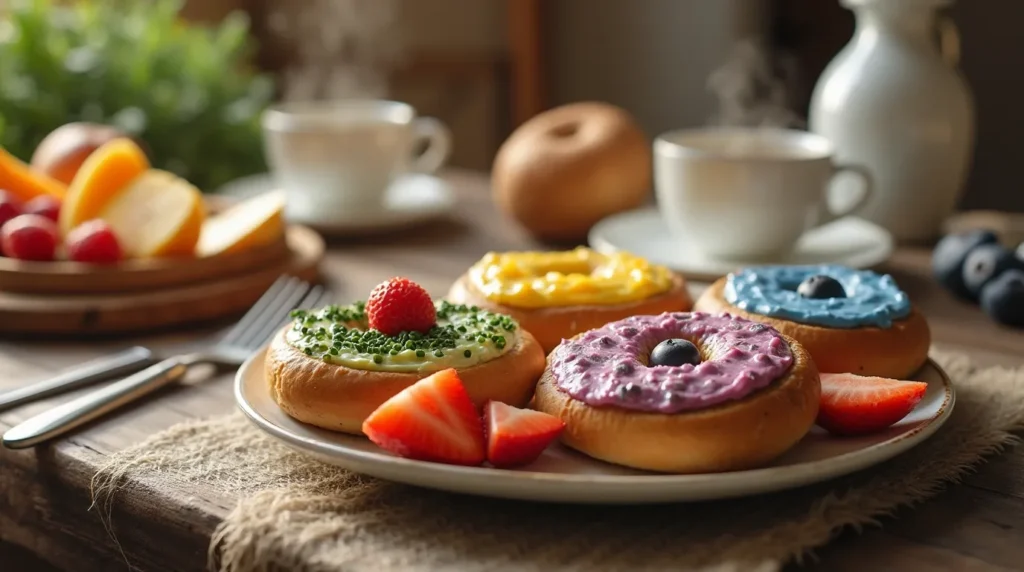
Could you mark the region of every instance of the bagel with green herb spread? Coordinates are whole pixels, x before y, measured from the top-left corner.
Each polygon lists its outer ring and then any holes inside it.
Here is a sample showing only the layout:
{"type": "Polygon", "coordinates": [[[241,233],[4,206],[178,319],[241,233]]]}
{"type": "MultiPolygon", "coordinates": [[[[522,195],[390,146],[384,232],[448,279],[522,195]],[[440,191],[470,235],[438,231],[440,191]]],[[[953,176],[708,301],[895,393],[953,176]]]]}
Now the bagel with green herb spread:
{"type": "Polygon", "coordinates": [[[294,320],[272,339],[265,363],[265,373],[271,396],[284,412],[299,421],[330,430],[360,435],[363,421],[384,402],[424,377],[442,369],[455,368],[474,402],[480,407],[490,399],[523,408],[531,400],[536,383],[545,368],[545,355],[535,338],[508,316],[445,301],[433,301],[421,287],[403,278],[394,278],[376,287],[366,302],[294,313],[294,320]]]}

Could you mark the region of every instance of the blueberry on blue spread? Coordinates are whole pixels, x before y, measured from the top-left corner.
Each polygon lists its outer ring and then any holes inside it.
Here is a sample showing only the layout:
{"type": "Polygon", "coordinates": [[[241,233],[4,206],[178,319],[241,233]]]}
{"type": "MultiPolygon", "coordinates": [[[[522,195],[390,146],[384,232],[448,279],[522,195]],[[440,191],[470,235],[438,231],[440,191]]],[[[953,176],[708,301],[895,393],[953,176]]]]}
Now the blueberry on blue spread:
{"type": "Polygon", "coordinates": [[[847,294],[842,285],[832,277],[824,275],[816,275],[807,278],[798,286],[797,293],[804,298],[817,299],[842,298],[846,298],[847,294]]]}
{"type": "Polygon", "coordinates": [[[649,363],[652,366],[681,366],[685,364],[690,364],[695,366],[701,364],[701,357],[698,348],[690,341],[683,339],[668,339],[658,344],[651,352],[649,363]]]}

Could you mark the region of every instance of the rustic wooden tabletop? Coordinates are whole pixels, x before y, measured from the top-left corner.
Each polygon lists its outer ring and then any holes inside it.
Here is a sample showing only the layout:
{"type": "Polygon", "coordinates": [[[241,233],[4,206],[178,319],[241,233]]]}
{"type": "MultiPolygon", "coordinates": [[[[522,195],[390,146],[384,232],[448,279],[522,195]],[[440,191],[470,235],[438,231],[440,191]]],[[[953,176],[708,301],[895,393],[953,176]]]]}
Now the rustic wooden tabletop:
{"type": "MultiPolygon", "coordinates": [[[[125,557],[141,570],[178,571],[204,569],[211,532],[232,507],[232,501],[200,487],[152,492],[127,492],[119,497],[113,513],[123,556],[105,531],[96,512],[89,510],[89,482],[108,455],[183,420],[228,413],[235,407],[228,373],[194,384],[169,388],[108,418],[92,424],[51,445],[24,451],[0,450],[0,542],[0,559],[4,570],[43,570],[44,562],[61,569],[79,571],[125,569],[125,557]]],[[[816,554],[821,559],[804,564],[805,569],[835,571],[888,570],[1024,570],[1024,447],[1016,447],[989,461],[978,472],[925,504],[901,511],[864,533],[847,532],[816,554]]],[[[454,278],[486,251],[539,246],[494,211],[484,176],[456,171],[449,174],[460,200],[450,220],[391,235],[332,244],[321,270],[341,301],[366,294],[374,284],[399,272],[421,283],[435,295],[443,295],[454,278]]],[[[978,309],[954,300],[929,279],[927,249],[899,250],[882,270],[892,273],[928,317],[937,346],[968,352],[980,364],[1024,365],[1024,332],[1002,329],[986,319],[978,309]]],[[[168,350],[198,336],[216,333],[219,327],[206,327],[138,338],[66,342],[0,341],[0,389],[27,384],[130,343],[168,350]]],[[[0,413],[0,431],[69,397],[65,396],[0,413]]],[[[693,284],[695,294],[705,285],[693,284]]]]}

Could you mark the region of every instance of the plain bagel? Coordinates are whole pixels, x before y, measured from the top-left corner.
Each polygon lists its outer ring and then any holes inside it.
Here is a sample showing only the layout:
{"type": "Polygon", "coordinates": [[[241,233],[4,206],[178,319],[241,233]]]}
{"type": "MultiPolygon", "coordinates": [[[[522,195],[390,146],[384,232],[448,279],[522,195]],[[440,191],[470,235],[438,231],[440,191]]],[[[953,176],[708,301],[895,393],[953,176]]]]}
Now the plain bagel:
{"type": "Polygon", "coordinates": [[[670,311],[687,311],[692,307],[693,301],[688,291],[686,281],[677,274],[673,274],[671,287],[666,292],[638,301],[612,305],[584,305],[535,308],[520,308],[492,302],[474,288],[467,274],[460,277],[451,287],[447,299],[454,303],[472,305],[497,313],[508,315],[517,321],[521,327],[532,333],[547,354],[563,340],[620,319],[634,315],[655,314],[670,311]]]}
{"type": "Polygon", "coordinates": [[[890,328],[865,327],[857,328],[826,328],[747,312],[727,302],[723,296],[727,278],[721,278],[709,287],[696,302],[694,310],[712,313],[724,312],[769,325],[800,343],[811,354],[820,372],[835,373],[852,373],[865,376],[876,376],[895,379],[908,379],[926,363],[931,340],[930,329],[924,317],[914,308],[906,318],[894,322],[890,328]]]}
{"type": "MultiPolygon", "coordinates": [[[[275,336],[268,350],[265,365],[265,375],[272,398],[288,415],[302,422],[330,430],[360,435],[363,421],[385,401],[429,374],[362,370],[330,363],[308,356],[286,341],[287,327],[275,336]]],[[[495,400],[519,407],[527,405],[533,395],[535,384],[545,366],[544,354],[534,337],[527,331],[519,330],[515,345],[498,357],[457,371],[474,403],[481,407],[487,400],[495,400]]]]}

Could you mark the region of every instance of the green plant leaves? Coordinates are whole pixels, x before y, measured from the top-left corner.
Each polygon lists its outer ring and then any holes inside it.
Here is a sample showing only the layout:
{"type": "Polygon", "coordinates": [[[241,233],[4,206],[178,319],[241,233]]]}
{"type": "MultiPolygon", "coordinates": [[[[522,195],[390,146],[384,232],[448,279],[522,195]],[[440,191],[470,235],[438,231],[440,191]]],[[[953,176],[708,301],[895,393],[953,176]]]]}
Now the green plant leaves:
{"type": "Polygon", "coordinates": [[[56,0],[10,0],[7,21],[0,21],[0,144],[26,161],[44,136],[66,122],[87,121],[115,125],[146,140],[154,166],[175,172],[207,191],[232,179],[264,170],[259,118],[275,92],[271,78],[252,72],[248,59],[251,54],[248,17],[241,13],[232,14],[214,29],[186,24],[177,17],[182,4],[179,0],[91,0],[58,7],[56,0]]]}

